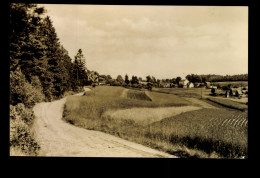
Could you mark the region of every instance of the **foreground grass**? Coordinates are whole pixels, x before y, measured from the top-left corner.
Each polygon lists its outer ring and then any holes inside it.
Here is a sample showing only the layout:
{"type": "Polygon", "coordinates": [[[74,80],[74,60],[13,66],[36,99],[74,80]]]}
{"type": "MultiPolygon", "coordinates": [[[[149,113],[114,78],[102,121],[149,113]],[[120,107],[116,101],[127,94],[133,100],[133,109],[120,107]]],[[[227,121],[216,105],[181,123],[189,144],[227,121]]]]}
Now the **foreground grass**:
{"type": "Polygon", "coordinates": [[[65,105],[63,117],[65,121],[80,127],[97,130],[112,134],[128,140],[143,144],[181,157],[213,157],[221,157],[236,158],[247,154],[247,127],[243,125],[245,120],[241,121],[243,127],[222,124],[223,122],[227,123],[231,122],[226,120],[236,115],[240,111],[234,111],[207,109],[187,112],[176,116],[164,119],[160,121],[149,124],[143,124],[132,119],[123,119],[111,117],[103,114],[109,110],[127,109],[139,107],[149,107],[151,108],[169,106],[179,106],[188,105],[189,102],[177,96],[169,94],[149,92],[148,94],[152,101],[132,99],[120,97],[125,88],[119,87],[96,87],[95,95],[89,93],[88,95],[80,97],[68,97],[67,101],[65,105]]]}

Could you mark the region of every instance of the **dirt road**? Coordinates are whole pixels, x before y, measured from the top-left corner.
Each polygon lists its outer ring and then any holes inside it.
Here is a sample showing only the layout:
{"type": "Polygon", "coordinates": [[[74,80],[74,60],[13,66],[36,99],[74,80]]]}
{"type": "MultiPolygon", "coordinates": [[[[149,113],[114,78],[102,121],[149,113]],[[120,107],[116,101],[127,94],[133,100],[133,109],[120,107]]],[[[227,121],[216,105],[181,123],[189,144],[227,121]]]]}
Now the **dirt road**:
{"type": "MultiPolygon", "coordinates": [[[[77,157],[175,157],[175,156],[146,147],[142,145],[127,141],[111,135],[103,133],[98,131],[88,130],[81,128],[76,127],[67,123],[61,119],[62,117],[63,107],[66,101],[66,98],[52,102],[40,103],[34,106],[34,111],[36,118],[33,127],[35,134],[37,140],[41,147],[41,150],[39,156],[54,156],[77,157]]],[[[80,93],[78,96],[82,95],[84,93],[80,93]]]]}

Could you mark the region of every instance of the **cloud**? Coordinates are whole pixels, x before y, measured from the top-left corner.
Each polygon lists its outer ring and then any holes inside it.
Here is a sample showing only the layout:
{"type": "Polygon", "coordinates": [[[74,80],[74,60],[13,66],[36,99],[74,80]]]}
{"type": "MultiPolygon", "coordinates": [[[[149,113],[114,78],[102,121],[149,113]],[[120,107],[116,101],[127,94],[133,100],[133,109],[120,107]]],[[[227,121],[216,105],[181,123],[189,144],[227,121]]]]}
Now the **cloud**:
{"type": "Polygon", "coordinates": [[[68,5],[46,5],[61,43],[69,51],[69,55],[73,58],[79,48],[83,49],[83,53],[87,60],[88,68],[104,73],[115,75],[118,73],[122,75],[126,72],[136,75],[145,75],[151,72],[154,76],[167,77],[174,76],[183,73],[225,73],[229,74],[234,73],[239,73],[247,70],[248,23],[247,18],[248,9],[244,7],[229,7],[159,6],[132,6],[68,5]]]}

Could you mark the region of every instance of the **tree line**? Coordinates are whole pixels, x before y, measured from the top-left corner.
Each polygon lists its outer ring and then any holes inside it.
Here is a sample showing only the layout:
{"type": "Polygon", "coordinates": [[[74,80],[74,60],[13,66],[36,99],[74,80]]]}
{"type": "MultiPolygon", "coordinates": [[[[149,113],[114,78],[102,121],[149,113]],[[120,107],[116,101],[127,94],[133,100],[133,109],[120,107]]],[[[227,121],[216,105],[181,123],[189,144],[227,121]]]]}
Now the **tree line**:
{"type": "Polygon", "coordinates": [[[248,81],[248,74],[231,75],[217,75],[211,74],[205,75],[189,74],[185,77],[189,82],[196,83],[198,83],[203,82],[201,83],[210,82],[217,82],[234,81],[248,81]]]}
{"type": "MultiPolygon", "coordinates": [[[[140,88],[144,86],[144,82],[146,82],[150,84],[155,87],[160,87],[167,83],[170,84],[174,84],[170,86],[174,86],[173,85],[179,86],[180,84],[179,82],[183,80],[180,76],[179,76],[175,78],[168,79],[170,78],[162,79],[157,79],[153,76],[148,75],[145,79],[143,79],[134,75],[131,78],[126,74],[124,78],[120,75],[118,75],[115,80],[109,75],[100,75],[99,77],[100,81],[102,81],[106,84],[108,84],[112,86],[120,86],[129,87],[140,88]]],[[[190,82],[195,83],[216,82],[235,81],[248,81],[248,74],[232,75],[221,75],[209,74],[205,75],[189,74],[184,78],[186,79],[190,82]]]]}
{"type": "Polygon", "coordinates": [[[32,108],[36,103],[44,101],[51,101],[62,97],[68,92],[72,91],[77,92],[83,90],[83,86],[89,84],[95,79],[96,71],[91,71],[86,68],[86,61],[80,48],[72,61],[67,50],[63,47],[58,38],[52,22],[49,16],[43,16],[47,12],[43,7],[39,7],[34,4],[10,4],[9,45],[10,89],[9,97],[10,105],[10,155],[17,155],[17,153],[33,156],[38,154],[40,147],[31,131],[30,127],[34,120],[34,116],[32,108]]]}
{"type": "Polygon", "coordinates": [[[10,4],[10,31],[9,36],[10,76],[10,102],[13,106],[18,103],[25,103],[29,108],[36,102],[43,101],[41,100],[49,101],[63,96],[66,91],[72,90],[76,91],[82,88],[85,84],[89,83],[87,76],[90,71],[86,69],[85,59],[82,51],[80,48],[73,61],[70,57],[67,50],[61,45],[52,22],[49,16],[43,16],[47,12],[43,7],[39,7],[34,4],[10,4]]]}

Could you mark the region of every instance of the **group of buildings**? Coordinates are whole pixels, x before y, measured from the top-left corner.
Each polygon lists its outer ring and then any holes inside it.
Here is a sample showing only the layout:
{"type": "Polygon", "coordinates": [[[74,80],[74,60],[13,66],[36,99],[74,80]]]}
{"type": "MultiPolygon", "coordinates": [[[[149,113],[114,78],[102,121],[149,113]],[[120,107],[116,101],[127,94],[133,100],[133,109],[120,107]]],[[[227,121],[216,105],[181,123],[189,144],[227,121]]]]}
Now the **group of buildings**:
{"type": "Polygon", "coordinates": [[[159,87],[168,88],[194,88],[205,87],[205,86],[209,88],[215,87],[216,86],[212,86],[210,83],[210,82],[203,83],[195,82],[197,83],[190,82],[187,80],[183,80],[179,81],[179,84],[175,84],[166,82],[160,82],[159,87]]]}

